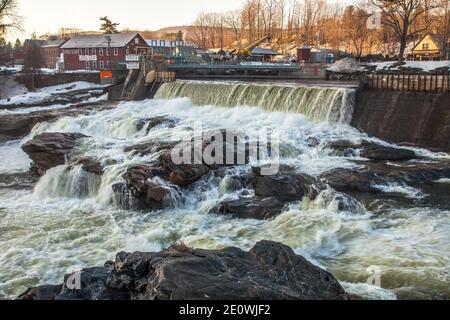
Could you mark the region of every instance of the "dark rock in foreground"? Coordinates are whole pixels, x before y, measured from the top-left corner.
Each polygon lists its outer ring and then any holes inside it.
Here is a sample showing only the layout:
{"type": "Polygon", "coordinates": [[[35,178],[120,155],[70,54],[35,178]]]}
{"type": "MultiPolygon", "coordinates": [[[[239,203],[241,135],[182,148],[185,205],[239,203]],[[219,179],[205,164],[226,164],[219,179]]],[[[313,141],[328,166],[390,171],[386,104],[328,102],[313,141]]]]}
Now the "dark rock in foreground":
{"type": "Polygon", "coordinates": [[[33,160],[34,167],[39,175],[43,175],[47,170],[60,165],[64,165],[69,155],[76,146],[79,140],[88,136],[78,133],[44,133],[35,137],[22,146],[23,151],[33,160]]]}
{"type": "MultiPolygon", "coordinates": [[[[228,248],[218,251],[194,250],[181,245],[175,246],[158,253],[118,253],[115,263],[108,263],[102,268],[84,269],[80,274],[81,289],[69,289],[66,283],[61,287],[40,287],[31,289],[19,297],[20,300],[178,300],[331,300],[346,300],[351,298],[331,274],[313,265],[301,256],[296,255],[292,249],[279,243],[261,241],[248,253],[236,248],[228,248]]],[[[72,279],[71,275],[66,275],[65,281],[72,279]]]]}

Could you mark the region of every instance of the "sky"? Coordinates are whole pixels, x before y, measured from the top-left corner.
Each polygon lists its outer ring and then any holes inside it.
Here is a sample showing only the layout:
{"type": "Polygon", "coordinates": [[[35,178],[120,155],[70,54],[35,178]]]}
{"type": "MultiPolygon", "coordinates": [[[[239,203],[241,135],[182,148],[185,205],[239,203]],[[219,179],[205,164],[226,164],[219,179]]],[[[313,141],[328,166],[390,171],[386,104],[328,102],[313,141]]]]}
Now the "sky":
{"type": "Polygon", "coordinates": [[[75,27],[86,30],[99,30],[99,16],[109,16],[113,21],[121,23],[120,27],[126,27],[134,29],[144,29],[155,30],[163,27],[192,24],[198,13],[204,11],[214,11],[221,12],[239,8],[244,0],[128,0],[124,1],[116,0],[19,0],[20,13],[25,19],[25,32],[14,37],[27,38],[34,32],[41,34],[49,32],[55,32],[61,27],[75,27]]]}

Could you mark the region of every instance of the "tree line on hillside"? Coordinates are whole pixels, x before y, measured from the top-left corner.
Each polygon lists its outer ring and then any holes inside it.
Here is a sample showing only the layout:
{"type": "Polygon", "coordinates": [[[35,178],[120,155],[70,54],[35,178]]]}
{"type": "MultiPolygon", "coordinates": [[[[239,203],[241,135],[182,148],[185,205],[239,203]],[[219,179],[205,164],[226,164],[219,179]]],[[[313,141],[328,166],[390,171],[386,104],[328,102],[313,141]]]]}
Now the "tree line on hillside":
{"type": "Polygon", "coordinates": [[[199,46],[205,48],[221,48],[242,47],[266,36],[270,37],[272,44],[284,53],[300,45],[334,48],[352,52],[356,57],[381,52],[391,56],[398,56],[401,61],[407,45],[410,41],[416,41],[427,32],[432,32],[439,38],[445,51],[443,55],[448,55],[448,41],[450,30],[449,0],[357,0],[351,5],[346,5],[341,1],[330,2],[326,0],[246,0],[240,9],[223,13],[204,12],[199,14],[193,24],[192,40],[199,46]],[[378,13],[380,18],[380,27],[368,28],[368,20],[378,13]]]}

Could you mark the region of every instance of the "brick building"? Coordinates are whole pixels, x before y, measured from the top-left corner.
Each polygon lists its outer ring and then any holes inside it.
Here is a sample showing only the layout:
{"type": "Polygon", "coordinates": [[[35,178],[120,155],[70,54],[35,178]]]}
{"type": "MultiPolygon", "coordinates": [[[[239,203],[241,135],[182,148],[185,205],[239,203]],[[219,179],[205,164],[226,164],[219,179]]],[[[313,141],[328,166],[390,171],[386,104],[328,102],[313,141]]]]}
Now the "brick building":
{"type": "Polygon", "coordinates": [[[62,60],[65,70],[100,70],[119,69],[125,68],[125,63],[127,55],[134,55],[147,54],[149,51],[149,46],[139,33],[119,33],[121,34],[99,35],[89,35],[75,36],[61,46],[62,60]]]}

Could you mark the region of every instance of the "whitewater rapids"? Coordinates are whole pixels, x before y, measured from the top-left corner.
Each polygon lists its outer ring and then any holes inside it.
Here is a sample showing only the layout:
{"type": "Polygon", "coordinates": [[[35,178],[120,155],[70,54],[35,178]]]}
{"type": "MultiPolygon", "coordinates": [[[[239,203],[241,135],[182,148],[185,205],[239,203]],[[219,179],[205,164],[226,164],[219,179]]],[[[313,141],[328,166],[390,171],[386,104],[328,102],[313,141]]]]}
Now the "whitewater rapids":
{"type": "MultiPolygon", "coordinates": [[[[127,167],[150,159],[122,151],[125,147],[150,139],[172,140],[188,136],[194,123],[200,120],[206,129],[245,129],[249,134],[270,128],[281,128],[282,162],[294,166],[311,175],[318,175],[337,167],[348,168],[355,166],[350,158],[333,156],[322,148],[309,148],[305,138],[312,136],[324,142],[334,139],[357,140],[368,137],[340,121],[344,96],[342,90],[317,97],[315,103],[324,104],[321,112],[301,112],[309,108],[306,103],[303,110],[264,105],[258,108],[259,99],[243,101],[238,99],[233,108],[218,108],[221,103],[203,98],[171,98],[170,88],[163,88],[159,99],[137,102],[122,103],[115,109],[72,118],[68,117],[35,126],[30,135],[23,140],[1,145],[0,175],[24,172],[29,169],[30,160],[19,148],[24,143],[42,132],[79,132],[91,137],[83,142],[82,153],[99,159],[106,168],[103,177],[93,176],[76,167],[69,170],[63,166],[49,170],[33,190],[0,188],[0,298],[12,298],[27,288],[41,284],[59,283],[67,272],[89,266],[101,265],[120,251],[158,251],[178,241],[197,248],[217,249],[232,245],[248,250],[259,240],[274,240],[293,247],[297,253],[333,273],[349,292],[373,299],[416,298],[449,298],[450,264],[450,211],[421,208],[391,210],[382,214],[340,212],[333,201],[329,201],[326,192],[313,201],[307,200],[293,204],[281,215],[270,221],[243,220],[209,214],[209,210],[222,200],[237,196],[227,192],[226,179],[219,183],[210,177],[201,180],[188,190],[184,200],[177,201],[175,208],[152,213],[130,212],[117,209],[114,204],[111,186],[120,179],[127,167]],[[163,115],[181,120],[175,128],[160,126],[146,134],[145,129],[137,130],[139,120],[163,115]],[[367,285],[367,268],[377,266],[383,270],[382,289],[367,285]],[[313,120],[332,120],[323,122],[313,120]]],[[[289,99],[300,99],[300,93],[292,93],[289,99]]],[[[267,95],[284,96],[286,92],[273,92],[267,95]]],[[[248,167],[244,166],[235,170],[242,171],[248,167]]],[[[420,154],[427,151],[415,150],[420,154]]]]}

